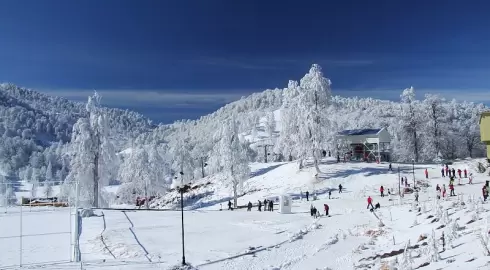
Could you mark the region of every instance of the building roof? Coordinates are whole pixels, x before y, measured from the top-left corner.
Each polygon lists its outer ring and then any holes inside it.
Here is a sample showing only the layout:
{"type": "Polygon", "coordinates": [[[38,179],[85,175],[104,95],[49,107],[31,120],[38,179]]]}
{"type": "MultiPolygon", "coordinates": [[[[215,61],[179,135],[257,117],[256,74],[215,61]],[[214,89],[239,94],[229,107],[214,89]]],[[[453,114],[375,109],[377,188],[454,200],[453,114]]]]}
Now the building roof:
{"type": "Polygon", "coordinates": [[[383,129],[355,129],[351,130],[345,130],[338,132],[338,135],[350,136],[369,135],[376,135],[383,129]]]}

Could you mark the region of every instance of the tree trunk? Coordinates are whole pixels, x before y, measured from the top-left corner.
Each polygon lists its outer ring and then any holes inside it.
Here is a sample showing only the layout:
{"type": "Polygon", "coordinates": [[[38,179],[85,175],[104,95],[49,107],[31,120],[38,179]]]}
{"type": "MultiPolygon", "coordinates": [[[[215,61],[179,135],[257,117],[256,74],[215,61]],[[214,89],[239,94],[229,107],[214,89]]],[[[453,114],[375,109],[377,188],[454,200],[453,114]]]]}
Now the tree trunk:
{"type": "Polygon", "coordinates": [[[318,161],[317,156],[315,152],[315,150],[313,150],[312,153],[313,153],[314,163],[315,169],[317,173],[318,173],[322,172],[320,171],[318,161]]]}
{"type": "Polygon", "coordinates": [[[204,159],[205,158],[201,157],[201,168],[202,178],[206,177],[205,176],[204,169],[204,159]]]}
{"type": "Polygon", "coordinates": [[[94,171],[93,173],[94,177],[93,181],[94,181],[93,207],[99,207],[99,175],[98,175],[100,148],[100,138],[98,132],[98,130],[95,130],[96,141],[96,150],[94,154],[94,171]]]}
{"type": "Polygon", "coordinates": [[[95,153],[94,162],[94,170],[93,175],[94,173],[94,180],[93,178],[94,183],[93,200],[93,207],[98,207],[99,203],[98,200],[99,194],[99,179],[98,172],[99,156],[99,152],[95,153]]]}
{"type": "Polygon", "coordinates": [[[234,204],[234,208],[237,208],[238,204],[237,206],[237,191],[238,183],[234,182],[233,184],[233,188],[234,204]]]}
{"type": "Polygon", "coordinates": [[[418,144],[417,133],[415,129],[414,130],[414,150],[415,158],[415,162],[418,162],[419,158],[419,153],[418,144]]]}

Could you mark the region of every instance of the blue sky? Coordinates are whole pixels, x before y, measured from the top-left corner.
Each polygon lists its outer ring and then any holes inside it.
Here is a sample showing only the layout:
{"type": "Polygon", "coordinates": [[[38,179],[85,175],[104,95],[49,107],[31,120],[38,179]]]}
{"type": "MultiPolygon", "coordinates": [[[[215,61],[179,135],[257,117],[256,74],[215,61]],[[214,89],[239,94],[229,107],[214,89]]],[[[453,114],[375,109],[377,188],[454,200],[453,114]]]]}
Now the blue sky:
{"type": "Polygon", "coordinates": [[[421,97],[426,92],[440,93],[447,97],[490,104],[490,22],[488,1],[458,1],[454,0],[412,1],[305,1],[276,0],[272,1],[189,0],[95,1],[16,0],[0,2],[0,82],[8,82],[76,100],[83,100],[94,88],[103,93],[105,105],[133,109],[164,123],[183,118],[196,118],[244,95],[270,88],[285,87],[289,79],[300,79],[308,70],[312,63],[320,63],[326,76],[331,79],[333,94],[391,99],[397,99],[404,88],[414,86],[421,97]]]}

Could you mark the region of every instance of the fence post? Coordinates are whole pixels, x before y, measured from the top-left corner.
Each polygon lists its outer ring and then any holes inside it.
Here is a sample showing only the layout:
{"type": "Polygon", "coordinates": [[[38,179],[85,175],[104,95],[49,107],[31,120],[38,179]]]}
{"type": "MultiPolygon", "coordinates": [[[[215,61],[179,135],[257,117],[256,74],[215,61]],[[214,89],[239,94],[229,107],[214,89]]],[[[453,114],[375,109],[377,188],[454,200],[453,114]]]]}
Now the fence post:
{"type": "Polygon", "coordinates": [[[23,213],[22,208],[22,203],[20,206],[20,235],[19,240],[20,238],[19,256],[19,266],[22,267],[22,263],[23,251],[22,243],[23,225],[22,217],[23,213]]]}

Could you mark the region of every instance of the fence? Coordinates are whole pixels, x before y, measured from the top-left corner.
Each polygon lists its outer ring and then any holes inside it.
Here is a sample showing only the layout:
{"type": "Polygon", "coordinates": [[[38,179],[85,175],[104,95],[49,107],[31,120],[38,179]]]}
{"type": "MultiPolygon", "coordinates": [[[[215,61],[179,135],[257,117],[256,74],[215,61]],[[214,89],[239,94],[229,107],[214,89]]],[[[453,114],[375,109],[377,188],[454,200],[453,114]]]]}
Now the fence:
{"type": "Polygon", "coordinates": [[[0,269],[13,269],[35,265],[71,262],[74,244],[72,235],[73,229],[72,223],[75,219],[75,213],[74,209],[67,199],[60,199],[61,183],[55,182],[32,189],[31,185],[27,184],[23,185],[18,182],[0,182],[0,269]],[[45,195],[57,195],[51,197],[45,195]]]}

